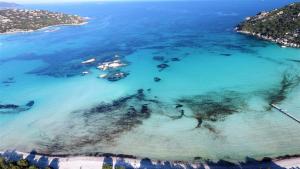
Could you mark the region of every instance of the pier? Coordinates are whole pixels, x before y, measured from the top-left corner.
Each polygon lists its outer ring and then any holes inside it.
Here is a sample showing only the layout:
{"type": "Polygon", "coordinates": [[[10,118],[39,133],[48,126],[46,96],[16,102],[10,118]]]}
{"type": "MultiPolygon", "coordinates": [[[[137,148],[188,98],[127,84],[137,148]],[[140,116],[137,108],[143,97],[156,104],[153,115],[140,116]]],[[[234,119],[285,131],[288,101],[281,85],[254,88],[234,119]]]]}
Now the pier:
{"type": "Polygon", "coordinates": [[[271,106],[279,111],[292,119],[300,124],[300,120],[299,120],[292,115],[290,114],[286,111],[282,109],[276,105],[274,104],[270,104],[270,106],[271,106]]]}

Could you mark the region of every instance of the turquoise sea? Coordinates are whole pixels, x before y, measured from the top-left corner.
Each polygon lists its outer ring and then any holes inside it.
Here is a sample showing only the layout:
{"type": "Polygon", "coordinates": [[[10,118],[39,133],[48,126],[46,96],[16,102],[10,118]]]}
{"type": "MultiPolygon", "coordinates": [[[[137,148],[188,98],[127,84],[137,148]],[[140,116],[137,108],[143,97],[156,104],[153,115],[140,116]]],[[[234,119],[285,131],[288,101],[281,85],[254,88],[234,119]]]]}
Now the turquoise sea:
{"type": "Polygon", "coordinates": [[[260,11],[273,9],[294,2],[290,0],[280,1],[266,0],[230,1],[214,0],[216,1],[148,2],[111,2],[34,5],[25,5],[24,8],[52,10],[89,17],[88,24],[80,26],[67,26],[53,27],[30,33],[0,35],[0,150],[15,149],[28,152],[34,149],[41,153],[58,154],[85,154],[98,152],[103,153],[125,154],[155,159],[172,160],[192,160],[196,157],[214,160],[224,159],[234,161],[243,160],[247,157],[259,159],[266,156],[272,157],[290,154],[300,154],[300,124],[271,108],[269,104],[274,103],[287,110],[297,118],[300,118],[300,49],[282,48],[278,45],[234,32],[234,27],[247,16],[254,15],[260,11]],[[97,69],[97,63],[115,60],[115,55],[128,64],[120,70],[130,74],[125,78],[114,82],[97,77],[104,71],[97,69]],[[80,63],[91,58],[96,58],[96,63],[88,65],[80,63]],[[167,64],[165,69],[157,68],[161,64],[167,64]],[[82,71],[91,71],[86,76],[81,75],[82,71]],[[159,82],[154,81],[155,76],[161,78],[159,82]]]}

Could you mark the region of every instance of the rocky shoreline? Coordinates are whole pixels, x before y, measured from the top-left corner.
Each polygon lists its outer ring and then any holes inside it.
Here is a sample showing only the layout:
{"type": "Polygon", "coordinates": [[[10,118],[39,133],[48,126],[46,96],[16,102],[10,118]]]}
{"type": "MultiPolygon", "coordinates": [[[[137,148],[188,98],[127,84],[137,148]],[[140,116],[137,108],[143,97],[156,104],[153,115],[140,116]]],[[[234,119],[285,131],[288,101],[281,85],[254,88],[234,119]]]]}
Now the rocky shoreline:
{"type": "Polygon", "coordinates": [[[240,23],[236,26],[235,31],[239,33],[245,34],[276,43],[283,47],[287,47],[300,48],[300,3],[296,2],[285,6],[279,9],[275,9],[269,12],[264,11],[259,13],[254,16],[250,17],[246,17],[244,21],[240,23]]]}
{"type": "Polygon", "coordinates": [[[27,31],[21,30],[16,30],[8,32],[2,33],[0,33],[0,35],[8,35],[12,34],[25,33],[30,33],[46,30],[54,27],[69,26],[81,26],[89,23],[87,22],[82,22],[84,23],[76,24],[63,24],[53,25],[49,26],[34,30],[25,30],[27,31]]]}
{"type": "Polygon", "coordinates": [[[256,37],[256,38],[272,42],[277,44],[281,46],[281,47],[285,47],[300,48],[300,44],[298,44],[291,42],[286,41],[286,39],[282,39],[278,38],[276,39],[273,37],[263,35],[259,33],[257,33],[246,31],[238,30],[238,28],[235,28],[235,31],[239,33],[247,35],[256,37]]]}

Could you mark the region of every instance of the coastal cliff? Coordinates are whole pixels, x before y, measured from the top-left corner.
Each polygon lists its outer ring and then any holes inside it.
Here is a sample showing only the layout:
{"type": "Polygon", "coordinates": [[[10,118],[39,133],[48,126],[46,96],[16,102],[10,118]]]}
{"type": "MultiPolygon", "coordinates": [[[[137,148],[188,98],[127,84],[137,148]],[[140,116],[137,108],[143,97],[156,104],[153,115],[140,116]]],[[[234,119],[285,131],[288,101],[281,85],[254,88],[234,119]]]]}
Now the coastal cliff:
{"type": "Polygon", "coordinates": [[[5,10],[0,10],[0,33],[5,33],[24,32],[28,32],[40,29],[45,27],[59,25],[77,25],[85,23],[85,19],[79,16],[75,15],[70,15],[56,12],[52,12],[44,10],[38,10],[16,9],[3,9],[5,10]]]}
{"type": "Polygon", "coordinates": [[[262,39],[274,42],[283,46],[284,47],[291,47],[300,48],[300,4],[298,1],[297,3],[293,3],[284,7],[279,9],[275,9],[269,12],[261,12],[256,15],[252,17],[248,17],[236,27],[236,31],[244,34],[248,34],[262,39]]]}

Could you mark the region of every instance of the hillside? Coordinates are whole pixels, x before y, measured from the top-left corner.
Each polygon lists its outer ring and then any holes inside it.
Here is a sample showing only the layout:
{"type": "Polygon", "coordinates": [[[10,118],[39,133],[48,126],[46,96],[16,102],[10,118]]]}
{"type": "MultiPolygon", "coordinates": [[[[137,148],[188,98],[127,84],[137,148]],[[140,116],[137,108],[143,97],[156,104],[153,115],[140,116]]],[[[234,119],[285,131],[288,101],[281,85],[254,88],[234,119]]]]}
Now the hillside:
{"type": "Polygon", "coordinates": [[[260,12],[255,16],[251,17],[247,17],[245,21],[241,22],[236,28],[238,32],[251,35],[267,40],[277,43],[283,46],[296,47],[300,47],[300,2],[294,3],[286,6],[282,8],[273,10],[269,12],[260,12]]]}
{"type": "Polygon", "coordinates": [[[6,9],[4,10],[0,10],[0,33],[26,32],[31,31],[37,30],[45,27],[65,24],[72,25],[76,25],[81,24],[85,22],[85,19],[79,16],[75,15],[70,15],[56,12],[52,12],[44,10],[37,10],[15,9],[6,9]]]}
{"type": "Polygon", "coordinates": [[[0,1],[0,9],[3,8],[12,8],[20,6],[19,4],[6,2],[0,1]]]}

